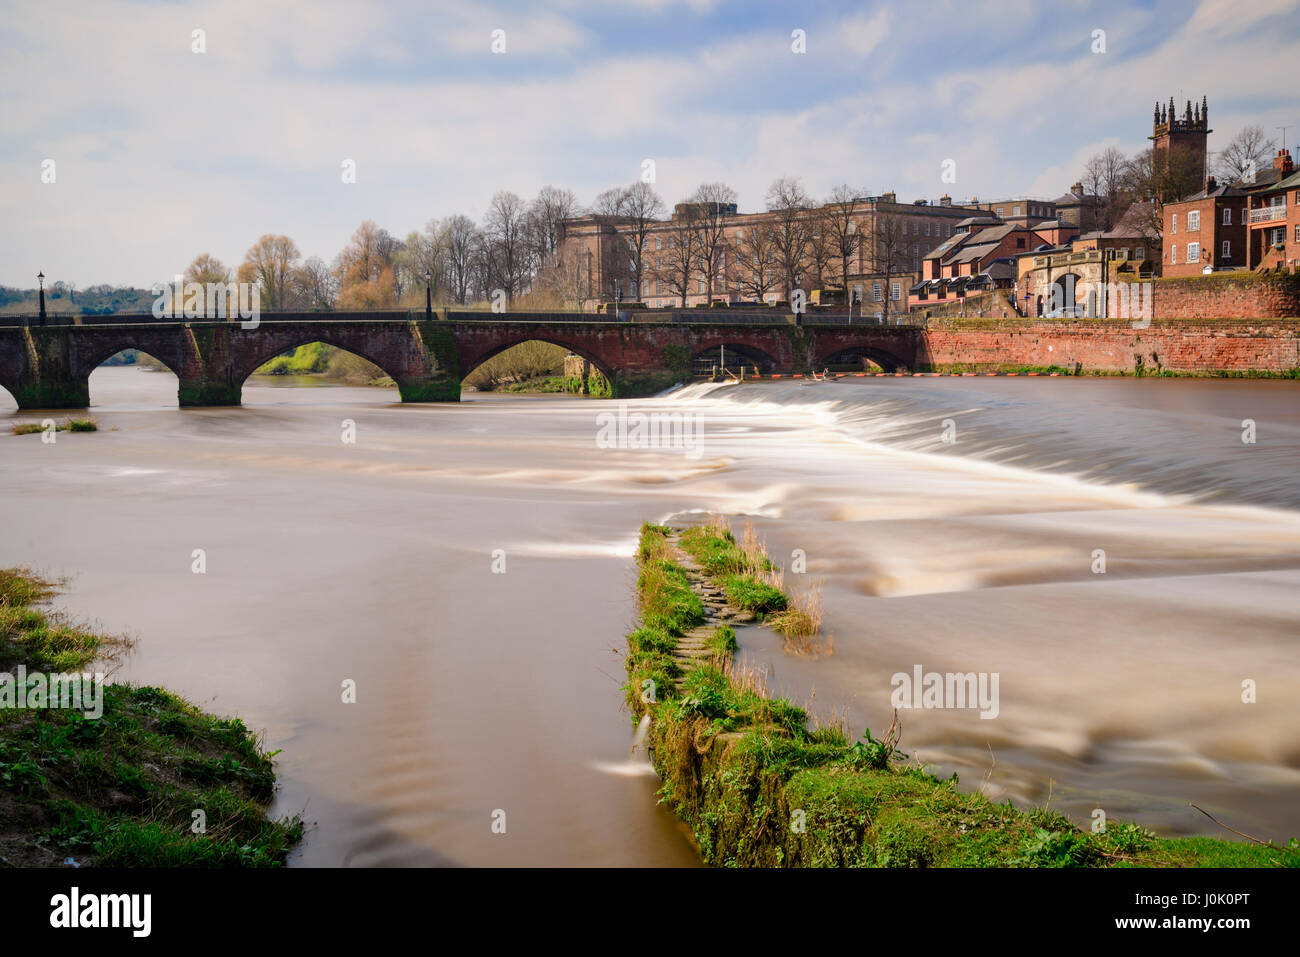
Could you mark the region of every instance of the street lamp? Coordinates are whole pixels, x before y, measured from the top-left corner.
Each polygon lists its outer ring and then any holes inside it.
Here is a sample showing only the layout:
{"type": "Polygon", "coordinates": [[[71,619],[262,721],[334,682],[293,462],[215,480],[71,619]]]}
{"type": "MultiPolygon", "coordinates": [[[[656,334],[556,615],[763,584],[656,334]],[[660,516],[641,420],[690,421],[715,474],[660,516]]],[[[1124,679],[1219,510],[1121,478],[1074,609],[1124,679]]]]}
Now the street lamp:
{"type": "Polygon", "coordinates": [[[46,307],[43,286],[44,274],[41,270],[38,274],[39,300],[39,318],[42,325],[46,322],[46,307]]]}
{"type": "Polygon", "coordinates": [[[431,290],[432,276],[431,269],[426,269],[426,305],[425,316],[426,320],[432,320],[431,290]]]}

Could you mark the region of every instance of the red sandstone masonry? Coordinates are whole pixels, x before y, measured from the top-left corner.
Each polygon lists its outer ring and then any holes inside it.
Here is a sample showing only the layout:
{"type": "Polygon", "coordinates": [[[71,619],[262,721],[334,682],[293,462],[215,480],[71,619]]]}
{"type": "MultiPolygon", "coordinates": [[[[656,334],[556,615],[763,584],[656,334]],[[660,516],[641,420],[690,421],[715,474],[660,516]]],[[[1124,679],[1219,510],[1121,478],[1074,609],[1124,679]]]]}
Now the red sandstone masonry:
{"type": "Polygon", "coordinates": [[[1133,329],[1128,321],[1041,321],[950,323],[931,319],[918,352],[918,363],[988,365],[1070,366],[1080,362],[1085,371],[1132,372],[1140,362],[1149,371],[1161,368],[1180,372],[1245,371],[1251,370],[1280,373],[1300,367],[1300,320],[1218,320],[1210,322],[1153,321],[1147,329],[1133,329]]]}
{"type": "Polygon", "coordinates": [[[1300,317],[1300,274],[1260,274],[1243,272],[1158,280],[1155,286],[1153,307],[1154,315],[1160,319],[1195,319],[1207,320],[1223,317],[1243,319],[1262,319],[1278,317],[1300,317]]]}

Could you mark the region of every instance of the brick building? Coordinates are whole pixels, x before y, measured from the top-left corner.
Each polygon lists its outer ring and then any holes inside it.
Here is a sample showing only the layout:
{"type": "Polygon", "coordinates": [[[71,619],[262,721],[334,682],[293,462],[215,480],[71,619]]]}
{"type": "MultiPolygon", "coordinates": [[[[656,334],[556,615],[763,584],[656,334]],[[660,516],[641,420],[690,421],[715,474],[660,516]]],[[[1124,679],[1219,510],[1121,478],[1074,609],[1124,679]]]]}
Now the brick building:
{"type": "MultiPolygon", "coordinates": [[[[643,254],[643,281],[636,291],[629,240],[633,224],[625,218],[589,215],[564,222],[560,257],[574,264],[584,310],[621,295],[624,301],[638,299],[653,308],[692,307],[717,302],[730,304],[784,301],[788,296],[784,274],[775,263],[768,263],[760,277],[742,264],[757,250],[751,231],[777,228],[782,215],[774,212],[741,213],[734,207],[707,211],[706,219],[719,221],[713,281],[708,282],[701,269],[693,270],[683,297],[680,249],[708,232],[708,227],[693,231],[692,223],[702,219],[691,204],[680,203],[669,219],[649,224],[643,254]]],[[[900,203],[894,192],[856,198],[849,213],[858,236],[845,278],[839,252],[817,254],[818,239],[826,246],[827,217],[834,213],[830,205],[810,208],[797,214],[810,238],[794,284],[808,293],[823,289],[848,289],[865,312],[882,311],[887,297],[890,311],[905,308],[907,289],[913,284],[926,254],[953,235],[957,224],[977,210],[953,203],[948,195],[935,202],[900,203]]]]}
{"type": "Polygon", "coordinates": [[[1099,196],[1087,193],[1081,182],[1075,182],[1069,191],[1052,201],[1051,205],[1056,209],[1056,218],[1077,228],[1078,231],[1086,232],[1098,229],[1101,225],[1101,213],[1102,201],[1099,196]]]}
{"type": "Polygon", "coordinates": [[[1247,264],[1246,219],[1247,192],[1239,187],[1217,183],[1214,177],[1208,177],[1204,189],[1180,202],[1167,204],[1162,208],[1163,224],[1162,275],[1168,277],[1188,276],[1218,269],[1244,268],[1247,264]]]}
{"type": "Polygon", "coordinates": [[[1049,237],[1021,223],[999,221],[993,217],[974,217],[959,224],[961,232],[935,250],[924,260],[921,278],[910,290],[909,307],[930,306],[996,288],[1010,288],[1016,279],[1015,257],[1054,244],[1049,237]]]}
{"type": "Polygon", "coordinates": [[[1295,172],[1292,159],[1288,151],[1280,149],[1273,162],[1273,176],[1255,178],[1276,180],[1270,184],[1257,185],[1246,194],[1247,209],[1246,266],[1251,269],[1281,269],[1294,270],[1300,263],[1300,173],[1295,172]]]}

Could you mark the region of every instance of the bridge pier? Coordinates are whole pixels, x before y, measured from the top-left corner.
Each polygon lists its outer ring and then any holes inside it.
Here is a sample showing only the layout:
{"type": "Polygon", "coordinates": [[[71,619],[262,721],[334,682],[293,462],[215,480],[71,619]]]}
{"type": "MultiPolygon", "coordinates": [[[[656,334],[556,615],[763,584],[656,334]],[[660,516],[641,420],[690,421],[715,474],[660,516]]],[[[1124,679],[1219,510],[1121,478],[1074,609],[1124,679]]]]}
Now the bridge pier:
{"type": "Polygon", "coordinates": [[[227,381],[211,381],[205,378],[182,378],[178,388],[178,402],[181,407],[204,407],[237,406],[241,405],[241,386],[227,381]]]}
{"type": "Polygon", "coordinates": [[[49,409],[83,409],[89,407],[89,392],[88,379],[77,380],[67,376],[46,376],[34,381],[24,382],[11,389],[20,410],[49,409]]]}
{"type": "Polygon", "coordinates": [[[75,357],[67,337],[60,329],[51,327],[14,329],[3,365],[7,374],[2,377],[21,409],[81,409],[89,406],[88,375],[79,374],[75,364],[75,357]]]}

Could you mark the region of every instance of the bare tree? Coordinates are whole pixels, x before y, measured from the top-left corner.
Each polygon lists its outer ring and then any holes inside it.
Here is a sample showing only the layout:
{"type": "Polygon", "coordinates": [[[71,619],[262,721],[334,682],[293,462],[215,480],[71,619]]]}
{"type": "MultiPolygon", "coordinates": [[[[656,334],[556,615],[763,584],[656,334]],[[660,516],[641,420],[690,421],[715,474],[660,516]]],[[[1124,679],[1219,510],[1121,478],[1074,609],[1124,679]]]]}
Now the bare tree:
{"type": "Polygon", "coordinates": [[[810,212],[808,226],[808,246],[807,263],[815,279],[815,287],[822,290],[826,287],[828,275],[831,271],[831,265],[839,258],[834,232],[826,220],[827,216],[825,209],[817,208],[810,212]]]}
{"type": "Polygon", "coordinates": [[[503,290],[508,302],[526,286],[531,267],[527,225],[527,206],[519,196],[509,191],[499,191],[492,198],[486,215],[484,232],[487,242],[489,280],[503,290]]]}
{"type": "Polygon", "coordinates": [[[1256,171],[1261,164],[1271,156],[1276,148],[1276,143],[1273,139],[1266,137],[1263,127],[1257,124],[1243,127],[1217,156],[1214,167],[1217,176],[1225,182],[1230,183],[1241,181],[1256,171]]]}
{"type": "Polygon", "coordinates": [[[459,214],[446,219],[439,228],[439,244],[445,251],[447,282],[453,300],[460,305],[466,304],[473,288],[476,248],[480,243],[479,231],[470,218],[459,214]]]}
{"type": "Polygon", "coordinates": [[[883,276],[883,318],[888,319],[890,310],[892,277],[906,271],[908,259],[906,239],[906,221],[892,210],[877,209],[871,219],[870,235],[864,239],[870,264],[870,272],[883,276]]]}
{"type": "Polygon", "coordinates": [[[581,208],[576,196],[571,190],[544,185],[528,208],[527,217],[528,236],[532,255],[539,269],[555,258],[563,235],[563,222],[581,214],[581,208]]]}
{"type": "Polygon", "coordinates": [[[847,299],[848,279],[850,272],[850,262],[858,255],[861,245],[861,233],[855,214],[856,198],[864,192],[842,184],[833,189],[822,209],[823,229],[828,232],[836,255],[840,263],[840,279],[845,288],[847,299]]]}
{"type": "Polygon", "coordinates": [[[726,230],[729,219],[734,213],[737,195],[733,189],[721,182],[702,184],[686,202],[693,208],[691,215],[694,234],[694,251],[699,269],[710,302],[717,285],[720,266],[726,245],[726,230]]]}
{"type": "Polygon", "coordinates": [[[1128,170],[1130,162],[1122,152],[1114,147],[1109,147],[1087,159],[1081,178],[1085,195],[1090,194],[1098,196],[1098,206],[1096,211],[1098,228],[1104,231],[1112,229],[1131,201],[1131,193],[1128,170]]]}
{"type": "Polygon", "coordinates": [[[1141,207],[1144,221],[1138,224],[1145,234],[1155,237],[1163,235],[1163,205],[1194,193],[1201,189],[1199,159],[1191,149],[1176,149],[1158,154],[1154,149],[1146,149],[1132,158],[1126,168],[1127,187],[1136,200],[1144,200],[1141,207]]]}
{"type": "Polygon", "coordinates": [[[760,220],[749,223],[732,245],[732,258],[736,266],[736,277],[742,292],[760,302],[777,287],[780,280],[780,271],[776,261],[776,248],[771,224],[760,220]]]}
{"type": "Polygon", "coordinates": [[[431,289],[433,299],[438,300],[446,282],[446,250],[443,234],[436,220],[430,220],[422,232],[413,231],[408,234],[403,250],[396,258],[398,285],[403,291],[408,302],[423,304],[427,287],[431,289]]]}
{"type": "Polygon", "coordinates": [[[666,210],[664,202],[648,183],[637,181],[622,191],[622,201],[619,214],[625,222],[623,233],[628,243],[631,272],[637,299],[643,298],[645,292],[646,256],[650,232],[658,225],[666,210]]]}
{"type": "Polygon", "coordinates": [[[666,248],[661,251],[662,255],[656,257],[654,273],[656,280],[665,282],[671,294],[678,296],[681,308],[686,308],[686,300],[690,293],[690,284],[697,272],[698,262],[698,230],[695,221],[698,209],[692,205],[680,205],[668,228],[666,248]]]}
{"type": "Polygon", "coordinates": [[[811,202],[798,179],[793,177],[782,177],[773,182],[766,195],[767,208],[772,214],[772,238],[785,289],[785,299],[792,300],[794,288],[799,286],[807,258],[810,238],[809,210],[811,202]]]}
{"type": "Polygon", "coordinates": [[[186,269],[184,273],[184,283],[196,282],[201,284],[214,283],[225,284],[231,281],[231,270],[218,259],[207,253],[203,253],[196,257],[186,269]]]}
{"type": "Polygon", "coordinates": [[[292,298],[296,308],[311,311],[324,311],[333,309],[337,301],[339,290],[338,279],[333,271],[320,257],[311,257],[294,271],[292,285],[292,298]]]}
{"type": "Polygon", "coordinates": [[[397,275],[397,257],[405,245],[371,220],[366,220],[355,231],[348,245],[336,257],[335,270],[339,283],[339,305],[344,308],[372,309],[395,305],[399,299],[401,291],[397,275]]]}
{"type": "Polygon", "coordinates": [[[289,304],[291,275],[301,255],[293,240],[284,235],[264,234],[247,252],[244,261],[238,269],[238,281],[258,284],[261,307],[269,310],[285,309],[289,304]]]}

